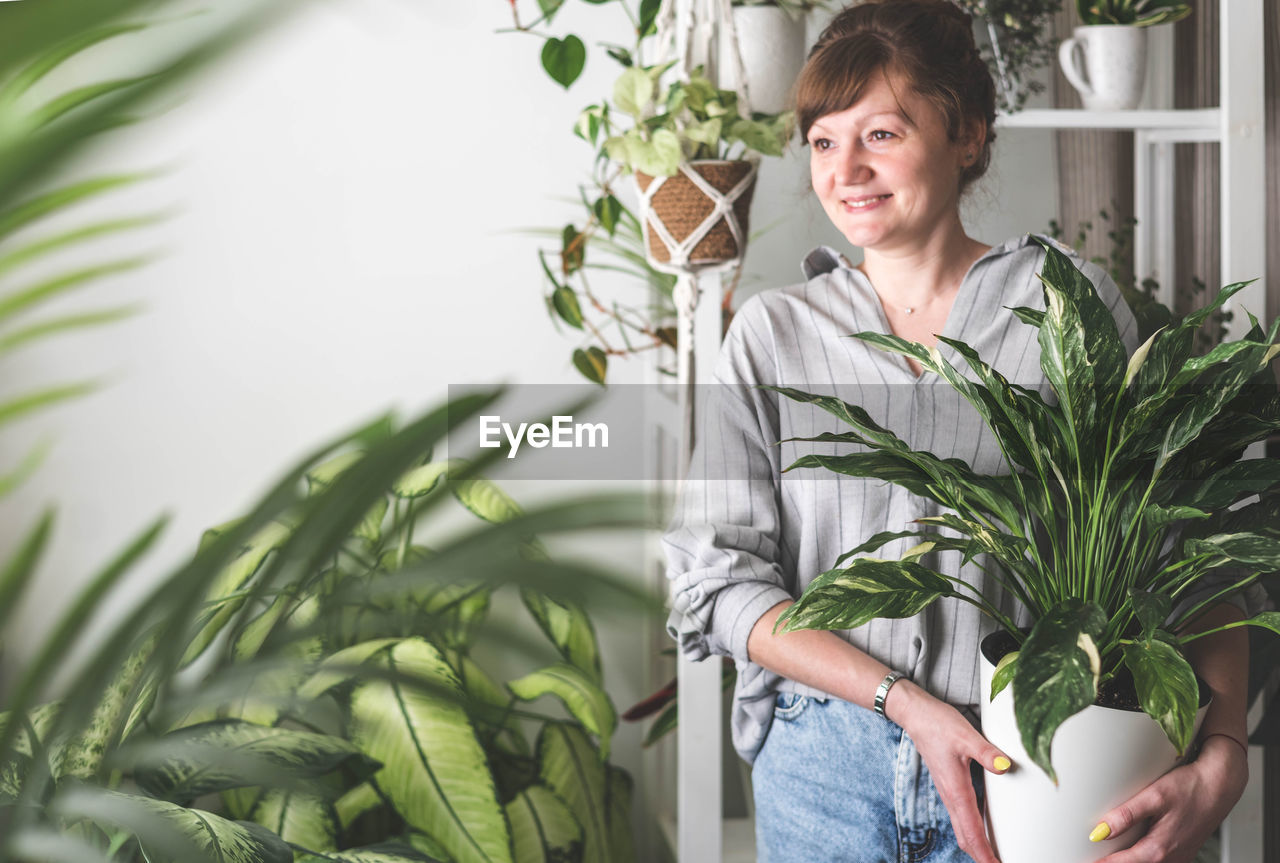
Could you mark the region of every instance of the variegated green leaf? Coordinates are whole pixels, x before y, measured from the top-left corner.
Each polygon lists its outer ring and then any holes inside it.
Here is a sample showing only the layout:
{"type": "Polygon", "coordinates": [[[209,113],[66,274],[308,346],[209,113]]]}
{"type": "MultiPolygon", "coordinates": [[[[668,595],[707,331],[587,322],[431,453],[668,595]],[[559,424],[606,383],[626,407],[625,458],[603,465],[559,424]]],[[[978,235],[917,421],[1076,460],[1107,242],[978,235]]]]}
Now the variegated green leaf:
{"type": "Polygon", "coordinates": [[[293,863],[293,850],[279,837],[257,824],[231,821],[209,812],[150,798],[82,786],[60,796],[54,803],[55,811],[64,818],[82,818],[127,829],[136,836],[150,863],[163,863],[198,860],[214,863],[293,863]]]}
{"type": "Polygon", "coordinates": [[[466,650],[470,644],[475,630],[483,621],[488,612],[492,591],[490,587],[454,583],[448,584],[436,584],[428,583],[421,589],[415,591],[413,595],[425,613],[433,616],[433,628],[437,643],[448,650],[466,650]]]}
{"type": "Polygon", "coordinates": [[[433,860],[448,861],[449,857],[448,851],[443,846],[430,836],[416,831],[410,831],[404,836],[413,849],[433,860]]]}
{"type": "Polygon", "coordinates": [[[1057,778],[1050,759],[1052,741],[1057,729],[1064,720],[1093,703],[1096,697],[1098,673],[1096,648],[1088,649],[1102,639],[1107,622],[1106,614],[1095,604],[1076,599],[1069,599],[1060,603],[1036,623],[1021,649],[1013,683],[1015,714],[1025,750],[1056,784],[1057,778]]]}
{"type": "Polygon", "coordinates": [[[1217,563],[1233,562],[1267,571],[1280,570],[1280,537],[1254,533],[1235,533],[1233,534],[1217,534],[1201,539],[1190,538],[1184,545],[1185,552],[1192,555],[1207,554],[1217,557],[1217,563]]]}
{"type": "Polygon", "coordinates": [[[582,671],[598,683],[602,682],[599,648],[593,626],[584,611],[574,603],[554,600],[530,589],[521,588],[521,596],[525,605],[540,627],[566,661],[582,671]]]}
{"type": "Polygon", "coordinates": [[[436,858],[425,855],[408,845],[397,843],[380,843],[378,845],[334,851],[323,854],[300,854],[295,859],[296,863],[323,863],[328,860],[334,863],[439,863],[436,858]]]}
{"type": "Polygon", "coordinates": [[[450,472],[459,470],[466,464],[460,460],[455,459],[442,462],[432,462],[413,469],[397,480],[392,489],[395,495],[402,498],[414,498],[424,496],[436,489],[441,481],[447,477],[450,472]]]}
{"type": "Polygon", "coordinates": [[[98,775],[106,753],[130,731],[130,721],[137,710],[144,713],[150,709],[157,691],[153,681],[143,680],[147,665],[155,650],[156,642],[153,636],[145,639],[129,657],[99,699],[88,722],[67,744],[61,755],[55,774],[58,778],[73,777],[88,781],[98,775]]]}
{"type": "Polygon", "coordinates": [[[848,567],[821,573],[810,583],[798,601],[786,609],[777,621],[783,632],[805,629],[823,629],[834,630],[855,628],[877,618],[902,618],[914,616],[937,599],[954,595],[950,582],[936,572],[914,563],[861,558],[852,561],[848,567]]]}
{"type": "MultiPolygon", "coordinates": [[[[815,405],[855,429],[859,436],[870,445],[876,445],[888,449],[906,452],[911,449],[897,435],[875,422],[863,408],[851,404],[833,396],[810,394],[794,388],[764,385],[760,388],[775,391],[799,403],[815,405]]],[[[876,333],[861,333],[856,336],[870,342],[876,333]]]]}
{"type": "Polygon", "coordinates": [[[1198,508],[1189,506],[1166,506],[1152,503],[1143,510],[1142,517],[1147,526],[1152,529],[1162,528],[1181,520],[1192,519],[1204,519],[1209,517],[1210,513],[1198,508]]]}
{"type": "Polygon", "coordinates": [[[250,820],[267,828],[287,842],[316,851],[330,851],[335,849],[338,832],[338,824],[333,804],[318,796],[299,792],[291,792],[276,788],[268,790],[262,795],[252,813],[250,820]]]}
{"type": "Polygon", "coordinates": [[[298,690],[299,698],[306,699],[317,698],[335,686],[348,680],[357,673],[358,667],[379,653],[399,643],[401,639],[391,638],[383,638],[360,643],[338,651],[328,656],[316,671],[298,690]]]}
{"type": "Polygon", "coordinates": [[[544,782],[566,803],[583,830],[584,850],[583,863],[610,863],[610,813],[607,797],[607,766],[582,730],[568,723],[550,722],[543,727],[537,743],[539,774],[544,782]]]}
{"type": "Polygon", "coordinates": [[[498,523],[508,521],[520,515],[522,511],[518,504],[496,485],[485,479],[477,477],[457,481],[451,485],[451,490],[460,503],[476,515],[489,522],[498,523]]]}
{"type": "Polygon", "coordinates": [[[1071,435],[1067,442],[1070,454],[1077,459],[1087,460],[1092,457],[1097,419],[1096,383],[1086,350],[1086,338],[1077,309],[1047,276],[1043,276],[1047,310],[1044,324],[1038,332],[1041,351],[1041,368],[1064,409],[1071,435]]]}
{"type": "Polygon", "coordinates": [[[937,525],[947,527],[971,538],[973,542],[966,550],[966,559],[978,551],[987,552],[1015,570],[1025,570],[1029,543],[1020,537],[996,531],[972,519],[966,519],[954,513],[946,513],[942,515],[920,518],[917,522],[930,525],[937,525]]]}
{"type": "Polygon", "coordinates": [[[1267,629],[1280,636],[1280,612],[1272,611],[1262,612],[1244,621],[1245,624],[1256,626],[1267,629]]]}
{"type": "Polygon", "coordinates": [[[990,700],[994,701],[997,695],[1007,687],[1013,681],[1017,668],[1017,659],[1020,652],[1015,650],[1004,655],[996,665],[992,678],[990,700]]]}
{"type": "Polygon", "coordinates": [[[622,769],[609,765],[608,769],[609,815],[609,863],[632,863],[635,859],[635,845],[631,822],[631,814],[634,784],[629,774],[622,769]]]}
{"type": "Polygon", "coordinates": [[[377,769],[378,764],[365,756],[356,745],[339,737],[282,728],[263,727],[236,720],[224,720],[181,729],[170,733],[141,749],[137,755],[135,776],[140,786],[155,796],[176,801],[193,799],[201,795],[237,787],[279,784],[283,780],[297,781],[316,778],[337,770],[344,770],[360,781],[377,769]]]}
{"type": "Polygon", "coordinates": [[[506,736],[519,753],[531,755],[532,751],[520,725],[519,718],[511,712],[512,699],[474,660],[463,654],[450,655],[450,665],[457,675],[468,698],[467,709],[480,714],[483,722],[501,725],[506,736]]]}
{"type": "MultiPolygon", "coordinates": [[[[368,755],[386,765],[375,775],[378,784],[410,826],[439,840],[457,863],[511,863],[509,831],[501,809],[486,758],[461,704],[430,690],[411,687],[406,680],[374,680],[357,687],[351,697],[351,739],[368,755]]],[[[388,671],[417,678],[431,685],[448,687],[461,695],[461,687],[441,655],[425,639],[405,639],[378,657],[388,671]]]]}
{"type": "Polygon", "coordinates": [[[1010,311],[1014,313],[1022,322],[1038,328],[1043,325],[1045,311],[1026,307],[1011,307],[1010,311]]]}
{"type": "Polygon", "coordinates": [[[371,783],[365,782],[354,787],[340,797],[334,804],[335,814],[342,829],[348,828],[358,817],[382,804],[383,800],[371,783]]]}
{"type": "Polygon", "coordinates": [[[365,453],[357,451],[350,451],[334,457],[308,470],[306,474],[306,479],[308,486],[308,493],[314,495],[329,487],[344,472],[360,462],[365,453]]]}
{"type": "Polygon", "coordinates": [[[269,555],[286,541],[291,533],[290,528],[278,522],[272,522],[255,535],[237,557],[216,578],[206,594],[207,608],[201,612],[199,631],[186,650],[182,664],[189,664],[205,650],[243,603],[243,597],[236,596],[251,582],[269,555]]]}
{"type": "Polygon", "coordinates": [[[1124,662],[1131,672],[1143,710],[1161,726],[1180,756],[1185,752],[1194,733],[1194,722],[1198,704],[1198,687],[1193,669],[1177,648],[1161,640],[1146,639],[1124,645],[1124,662]]]}
{"type": "Polygon", "coordinates": [[[1230,505],[1246,496],[1263,491],[1280,482],[1280,459],[1252,459],[1245,461],[1234,462],[1201,482],[1187,484],[1188,498],[1183,502],[1187,505],[1210,511],[1217,510],[1230,505]]]}
{"type": "Polygon", "coordinates": [[[571,714],[600,740],[601,757],[607,759],[612,735],[618,722],[616,712],[607,694],[590,678],[574,666],[564,663],[559,663],[539,670],[507,684],[512,692],[522,700],[531,701],[549,693],[560,699],[571,714]]]}
{"type": "Polygon", "coordinates": [[[582,853],[583,831],[567,805],[548,788],[540,784],[522,790],[505,808],[512,832],[514,863],[554,863],[579,859],[582,853]]]}
{"type": "Polygon", "coordinates": [[[1164,626],[1172,611],[1173,603],[1172,598],[1166,595],[1152,593],[1135,589],[1131,589],[1130,593],[1132,597],[1134,612],[1145,633],[1152,633],[1164,626]]]}

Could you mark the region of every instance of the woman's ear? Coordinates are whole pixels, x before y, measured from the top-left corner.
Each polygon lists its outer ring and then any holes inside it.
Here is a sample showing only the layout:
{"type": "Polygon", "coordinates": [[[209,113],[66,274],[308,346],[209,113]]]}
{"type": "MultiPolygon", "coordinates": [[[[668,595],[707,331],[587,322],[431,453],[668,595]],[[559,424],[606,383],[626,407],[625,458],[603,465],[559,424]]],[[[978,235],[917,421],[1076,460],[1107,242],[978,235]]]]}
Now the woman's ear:
{"type": "Polygon", "coordinates": [[[973,164],[980,156],[986,144],[987,132],[987,126],[984,120],[974,118],[967,123],[962,140],[966,157],[966,165],[973,164]]]}

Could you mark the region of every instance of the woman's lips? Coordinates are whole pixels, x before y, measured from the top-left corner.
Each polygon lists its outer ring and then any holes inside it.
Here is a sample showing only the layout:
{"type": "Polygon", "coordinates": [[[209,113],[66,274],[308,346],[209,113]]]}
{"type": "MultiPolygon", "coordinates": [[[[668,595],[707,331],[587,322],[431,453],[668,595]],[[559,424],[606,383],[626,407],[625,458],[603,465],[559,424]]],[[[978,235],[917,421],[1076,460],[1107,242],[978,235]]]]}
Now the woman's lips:
{"type": "Polygon", "coordinates": [[[842,202],[846,208],[855,211],[861,211],[873,208],[877,206],[892,196],[890,193],[879,195],[863,196],[856,198],[844,199],[842,202]]]}

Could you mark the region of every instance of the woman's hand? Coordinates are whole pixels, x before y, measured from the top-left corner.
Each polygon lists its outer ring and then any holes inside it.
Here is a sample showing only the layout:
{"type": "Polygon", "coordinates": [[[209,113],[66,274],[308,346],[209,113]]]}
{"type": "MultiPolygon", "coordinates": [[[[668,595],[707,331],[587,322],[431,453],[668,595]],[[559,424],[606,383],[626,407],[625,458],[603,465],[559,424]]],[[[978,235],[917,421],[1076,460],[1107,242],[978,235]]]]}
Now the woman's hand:
{"type": "Polygon", "coordinates": [[[1012,765],[1006,755],[984,738],[956,708],[936,698],[909,681],[903,680],[891,687],[885,706],[886,715],[902,726],[914,743],[931,776],[939,795],[949,814],[959,847],[978,863],[999,863],[988,839],[982,814],[979,810],[970,771],[970,761],[977,761],[984,770],[996,774],[1005,773],[1012,765]]]}
{"type": "MultiPolygon", "coordinates": [[[[1144,837],[1131,847],[1102,858],[1098,863],[1188,863],[1193,860],[1204,843],[1240,799],[1248,780],[1247,755],[1239,744],[1218,734],[1206,739],[1199,755],[1193,762],[1171,771],[1105,816],[1097,832],[1109,830],[1108,839],[1120,836],[1130,829],[1140,829],[1143,820],[1150,819],[1149,829],[1144,837]]],[[[1099,839],[1100,851],[1105,848],[1105,840],[1099,839]]]]}

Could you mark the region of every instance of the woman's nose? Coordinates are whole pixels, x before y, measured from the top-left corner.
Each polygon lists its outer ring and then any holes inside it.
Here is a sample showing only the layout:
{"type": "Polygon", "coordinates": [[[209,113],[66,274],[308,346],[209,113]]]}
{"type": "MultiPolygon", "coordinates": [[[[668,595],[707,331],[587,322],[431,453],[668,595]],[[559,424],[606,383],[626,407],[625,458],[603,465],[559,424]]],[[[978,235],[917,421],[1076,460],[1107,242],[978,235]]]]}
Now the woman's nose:
{"type": "Polygon", "coordinates": [[[866,183],[873,174],[867,155],[861,148],[854,147],[846,150],[844,156],[837,166],[837,182],[842,185],[855,185],[866,183]]]}

